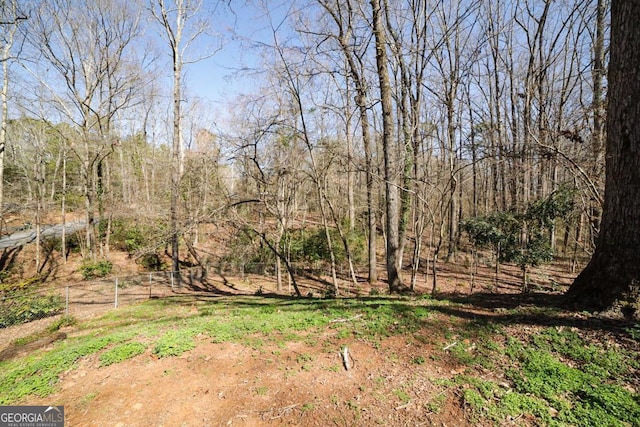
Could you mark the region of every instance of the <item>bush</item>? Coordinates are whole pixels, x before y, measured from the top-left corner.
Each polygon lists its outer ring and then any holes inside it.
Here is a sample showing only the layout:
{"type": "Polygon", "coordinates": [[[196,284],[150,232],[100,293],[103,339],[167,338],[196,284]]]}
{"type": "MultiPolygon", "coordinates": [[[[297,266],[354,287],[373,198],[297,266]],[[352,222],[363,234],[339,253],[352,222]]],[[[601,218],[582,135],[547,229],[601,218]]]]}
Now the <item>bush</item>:
{"type": "Polygon", "coordinates": [[[34,320],[59,314],[64,308],[64,303],[61,297],[57,296],[49,296],[32,295],[28,296],[15,296],[0,303],[0,328],[5,328],[13,325],[25,323],[34,320]]]}
{"type": "Polygon", "coordinates": [[[131,254],[149,245],[150,241],[149,236],[153,235],[153,230],[151,226],[143,224],[132,224],[129,222],[122,220],[114,220],[112,224],[112,233],[110,239],[113,246],[118,249],[127,252],[131,254]]]}
{"type": "MultiPolygon", "coordinates": [[[[290,261],[296,263],[305,263],[330,260],[330,254],[324,228],[302,228],[289,231],[285,233],[278,245],[280,252],[290,255],[290,261]]],[[[227,245],[229,251],[222,260],[222,263],[267,264],[274,264],[275,256],[273,252],[263,241],[260,236],[247,229],[239,231],[227,245]]],[[[353,230],[347,230],[346,237],[354,263],[362,262],[367,258],[366,237],[361,231],[353,230]]],[[[337,263],[344,263],[347,259],[346,251],[336,228],[330,228],[330,235],[335,258],[337,263]]]]}
{"type": "Polygon", "coordinates": [[[562,187],[545,198],[531,202],[527,207],[526,211],[521,213],[511,212],[496,212],[488,215],[469,218],[460,223],[460,228],[468,234],[470,242],[477,248],[490,247],[495,251],[499,262],[513,263],[519,266],[523,273],[523,290],[527,289],[527,269],[553,260],[554,254],[550,240],[551,230],[557,219],[564,219],[570,216],[574,208],[574,191],[568,188],[562,187]]]}
{"type": "Polygon", "coordinates": [[[104,277],[112,272],[113,265],[110,261],[106,260],[102,260],[97,262],[87,262],[79,268],[82,274],[84,279],[87,280],[104,277]]]}
{"type": "Polygon", "coordinates": [[[249,229],[240,229],[227,243],[228,252],[220,260],[222,265],[227,264],[273,264],[275,261],[275,256],[271,250],[264,243],[261,238],[249,229]]]}
{"type": "Polygon", "coordinates": [[[141,256],[138,263],[142,266],[148,271],[157,271],[161,270],[166,269],[167,266],[158,253],[147,253],[141,256]]]}
{"type": "MultiPolygon", "coordinates": [[[[308,231],[304,229],[294,231],[285,236],[291,248],[291,253],[292,261],[330,261],[330,252],[327,242],[325,230],[322,228],[317,228],[308,231]]],[[[354,230],[348,230],[345,235],[354,263],[362,262],[366,256],[366,237],[361,232],[354,230]]],[[[347,255],[341,239],[338,230],[331,227],[329,232],[336,263],[342,263],[347,261],[347,255]]]]}
{"type": "MultiPolygon", "coordinates": [[[[67,234],[65,238],[66,240],[65,244],[66,246],[67,254],[72,253],[81,253],[81,244],[80,240],[81,238],[78,232],[67,234]]],[[[62,251],[62,240],[59,236],[54,238],[48,239],[43,241],[43,248],[45,252],[54,250],[60,252],[62,251]]]]}

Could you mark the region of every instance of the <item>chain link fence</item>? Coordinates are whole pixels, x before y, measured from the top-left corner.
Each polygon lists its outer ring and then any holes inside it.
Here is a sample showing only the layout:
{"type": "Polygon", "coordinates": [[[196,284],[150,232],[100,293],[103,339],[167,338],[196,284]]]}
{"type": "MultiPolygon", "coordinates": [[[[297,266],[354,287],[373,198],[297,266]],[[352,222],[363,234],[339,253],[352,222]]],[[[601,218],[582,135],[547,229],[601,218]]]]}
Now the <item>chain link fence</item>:
{"type": "Polygon", "coordinates": [[[202,269],[198,268],[181,270],[179,275],[175,272],[154,272],[136,275],[112,277],[81,282],[70,285],[52,287],[26,292],[15,292],[0,297],[0,329],[35,321],[57,315],[66,315],[80,318],[91,317],[121,306],[152,298],[158,298],[177,293],[188,292],[192,289],[195,282],[202,279],[202,269]]]}
{"type": "MultiPolygon", "coordinates": [[[[236,276],[243,278],[247,275],[257,275],[269,277],[276,275],[276,263],[263,263],[219,262],[214,265],[207,266],[211,273],[218,274],[236,276]]],[[[324,278],[332,276],[331,265],[325,261],[314,261],[316,262],[294,263],[289,264],[295,276],[324,278]]],[[[348,265],[336,264],[336,276],[341,277],[348,278],[350,271],[348,265]]],[[[359,266],[354,265],[356,275],[364,274],[364,270],[360,271],[359,266]]],[[[284,263],[281,263],[281,274],[286,276],[287,272],[284,263]]]]}
{"type": "MultiPolygon", "coordinates": [[[[178,293],[191,293],[195,290],[207,290],[207,278],[223,278],[226,284],[226,277],[245,279],[250,276],[273,279],[276,275],[276,263],[216,263],[205,268],[197,267],[181,270],[177,272],[164,271],[83,281],[65,286],[49,287],[33,291],[12,293],[0,296],[0,331],[4,328],[36,321],[58,315],[65,315],[80,318],[92,317],[125,305],[153,298],[160,298],[178,293]]],[[[331,276],[331,268],[325,263],[320,262],[308,264],[291,264],[295,277],[324,281],[331,276]]],[[[336,274],[348,281],[349,267],[337,266],[336,274]]],[[[287,272],[283,264],[281,270],[282,277],[286,282],[287,272]]]]}

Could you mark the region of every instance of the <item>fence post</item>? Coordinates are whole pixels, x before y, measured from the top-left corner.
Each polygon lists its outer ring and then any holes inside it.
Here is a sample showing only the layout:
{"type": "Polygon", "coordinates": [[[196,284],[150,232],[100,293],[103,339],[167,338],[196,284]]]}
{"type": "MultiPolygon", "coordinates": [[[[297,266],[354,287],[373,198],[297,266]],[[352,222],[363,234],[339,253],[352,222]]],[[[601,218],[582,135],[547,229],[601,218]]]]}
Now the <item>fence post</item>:
{"type": "Polygon", "coordinates": [[[118,306],[118,278],[116,278],[115,281],[115,308],[119,307],[118,306]]]}
{"type": "Polygon", "coordinates": [[[149,273],[149,298],[151,298],[152,294],[151,287],[152,289],[152,275],[153,274],[149,273]]]}
{"type": "Polygon", "coordinates": [[[66,290],[65,315],[68,316],[69,316],[69,286],[66,286],[66,290]]]}
{"type": "Polygon", "coordinates": [[[172,270],[170,274],[171,276],[171,287],[173,293],[174,291],[174,273],[172,270]]]}

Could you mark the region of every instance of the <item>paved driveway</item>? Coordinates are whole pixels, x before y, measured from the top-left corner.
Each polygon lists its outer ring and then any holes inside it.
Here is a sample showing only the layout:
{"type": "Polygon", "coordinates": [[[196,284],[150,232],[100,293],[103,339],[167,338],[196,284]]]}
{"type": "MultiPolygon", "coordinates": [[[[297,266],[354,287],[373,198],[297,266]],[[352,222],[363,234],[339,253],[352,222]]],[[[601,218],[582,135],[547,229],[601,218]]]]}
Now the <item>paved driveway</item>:
{"type": "MultiPolygon", "coordinates": [[[[0,238],[0,250],[22,246],[34,242],[36,238],[36,232],[35,228],[28,229],[15,232],[10,235],[0,238]]],[[[53,225],[45,225],[41,226],[41,238],[44,239],[55,237],[60,237],[64,228],[68,234],[84,229],[86,224],[85,220],[67,222],[65,225],[61,224],[53,225]]]]}

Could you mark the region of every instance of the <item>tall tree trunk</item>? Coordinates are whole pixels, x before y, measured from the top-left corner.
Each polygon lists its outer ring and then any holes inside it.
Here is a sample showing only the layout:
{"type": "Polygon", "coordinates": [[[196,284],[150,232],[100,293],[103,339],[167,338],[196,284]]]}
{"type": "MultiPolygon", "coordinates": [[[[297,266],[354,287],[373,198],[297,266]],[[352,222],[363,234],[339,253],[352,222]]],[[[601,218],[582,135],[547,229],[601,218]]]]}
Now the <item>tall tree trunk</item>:
{"type": "Polygon", "coordinates": [[[376,42],[376,60],[381,100],[383,133],[382,138],[384,161],[384,171],[386,203],[385,201],[386,221],[385,225],[386,233],[386,265],[389,289],[392,292],[401,292],[407,290],[402,281],[398,270],[400,209],[399,202],[399,186],[397,181],[398,169],[398,158],[397,147],[393,143],[394,135],[393,110],[386,47],[386,39],[385,26],[383,21],[384,17],[379,0],[370,0],[373,14],[373,30],[376,42]]]}
{"type": "Polygon", "coordinates": [[[4,199],[4,156],[6,141],[6,136],[8,117],[9,62],[15,34],[17,30],[17,25],[20,20],[26,19],[26,16],[21,16],[18,10],[18,2],[12,0],[2,2],[3,10],[7,15],[2,17],[7,20],[0,25],[3,32],[2,55],[0,59],[2,63],[3,80],[0,95],[0,215],[2,211],[4,199]]]}
{"type": "MultiPolygon", "coordinates": [[[[603,142],[604,138],[603,129],[604,118],[603,97],[603,80],[605,73],[605,66],[604,31],[606,10],[605,9],[605,0],[597,0],[596,23],[596,36],[593,49],[594,59],[592,72],[593,78],[593,97],[592,101],[593,119],[593,128],[592,147],[593,159],[592,176],[595,178],[603,176],[602,167],[603,163],[604,146],[603,142]]],[[[597,200],[592,200],[590,212],[592,228],[597,231],[600,227],[601,206],[597,200]]]]}
{"type": "Polygon", "coordinates": [[[348,206],[349,230],[355,229],[356,215],[355,203],[354,198],[355,176],[353,168],[353,142],[351,126],[352,113],[351,112],[352,107],[351,102],[351,91],[347,88],[345,113],[346,117],[345,132],[345,140],[347,147],[346,171],[347,177],[347,192],[348,206]]]}
{"type": "Polygon", "coordinates": [[[638,306],[640,287],[640,128],[636,125],[640,119],[640,112],[637,101],[640,97],[640,81],[637,77],[640,73],[640,3],[618,0],[613,0],[611,11],[611,44],[608,89],[607,127],[604,206],[600,231],[592,259],[571,286],[567,294],[568,302],[576,306],[599,310],[610,309],[619,310],[626,317],[640,318],[638,306]]]}
{"type": "Polygon", "coordinates": [[[0,125],[0,215],[2,212],[4,197],[4,155],[6,142],[8,105],[8,97],[7,99],[9,85],[8,70],[8,58],[10,45],[3,46],[2,64],[3,74],[3,79],[2,88],[0,94],[0,114],[1,118],[0,125]]]}
{"type": "Polygon", "coordinates": [[[368,86],[363,74],[362,61],[358,59],[355,53],[353,44],[349,38],[353,35],[352,25],[354,12],[350,0],[345,3],[346,8],[335,7],[327,2],[320,1],[321,6],[328,12],[338,27],[338,41],[347,64],[348,73],[355,86],[355,102],[358,108],[365,159],[367,206],[368,252],[368,282],[372,284],[377,282],[377,233],[376,224],[377,200],[374,187],[373,145],[370,130],[369,117],[368,86]]]}
{"type": "Polygon", "coordinates": [[[67,184],[67,145],[66,138],[63,136],[61,152],[62,150],[62,183],[61,206],[62,232],[61,230],[61,250],[63,258],[63,262],[66,264],[67,260],[66,241],[66,206],[67,184]]]}
{"type": "Polygon", "coordinates": [[[171,235],[171,244],[172,272],[179,272],[179,241],[178,218],[178,203],[181,168],[181,119],[181,61],[176,50],[174,54],[173,99],[173,131],[171,181],[170,219],[171,235]]]}

